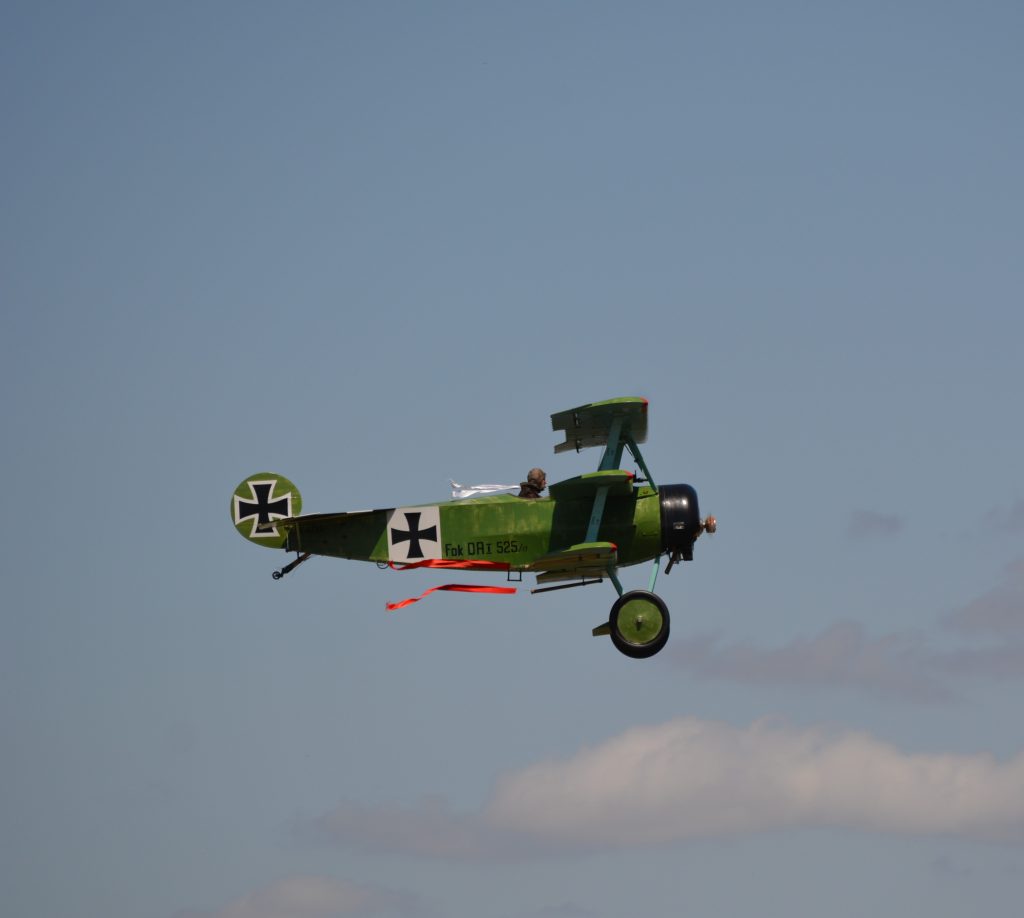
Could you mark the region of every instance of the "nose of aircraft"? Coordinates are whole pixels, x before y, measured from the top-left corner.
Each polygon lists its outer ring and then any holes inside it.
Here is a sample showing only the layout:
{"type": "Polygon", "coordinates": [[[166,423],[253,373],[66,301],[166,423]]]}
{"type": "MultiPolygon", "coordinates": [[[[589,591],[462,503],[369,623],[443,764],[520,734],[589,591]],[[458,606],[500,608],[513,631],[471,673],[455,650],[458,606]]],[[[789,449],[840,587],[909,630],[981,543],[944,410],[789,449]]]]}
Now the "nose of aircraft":
{"type": "Polygon", "coordinates": [[[662,549],[685,560],[692,560],[693,543],[702,531],[702,526],[696,489],[686,483],[659,487],[662,539],[662,549]]]}

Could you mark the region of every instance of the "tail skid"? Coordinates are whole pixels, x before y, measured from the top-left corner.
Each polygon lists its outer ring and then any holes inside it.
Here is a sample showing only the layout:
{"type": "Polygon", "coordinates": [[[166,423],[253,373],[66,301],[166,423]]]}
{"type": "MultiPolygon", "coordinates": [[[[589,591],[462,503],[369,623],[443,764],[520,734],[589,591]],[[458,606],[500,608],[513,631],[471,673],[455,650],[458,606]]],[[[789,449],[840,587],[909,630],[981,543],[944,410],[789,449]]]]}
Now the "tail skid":
{"type": "Polygon", "coordinates": [[[291,562],[283,568],[272,573],[273,580],[279,580],[311,557],[311,553],[307,552],[297,556],[295,560],[291,562]]]}

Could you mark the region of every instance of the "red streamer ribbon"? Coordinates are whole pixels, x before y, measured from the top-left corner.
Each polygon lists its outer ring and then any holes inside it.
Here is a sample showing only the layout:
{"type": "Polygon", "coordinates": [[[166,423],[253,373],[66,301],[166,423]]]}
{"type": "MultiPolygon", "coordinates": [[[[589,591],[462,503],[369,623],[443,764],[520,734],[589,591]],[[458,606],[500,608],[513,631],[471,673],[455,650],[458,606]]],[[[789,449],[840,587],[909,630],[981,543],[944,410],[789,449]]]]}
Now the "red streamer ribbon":
{"type": "Polygon", "coordinates": [[[432,559],[415,562],[398,565],[390,561],[388,563],[392,570],[401,571],[419,568],[463,569],[482,570],[488,570],[506,572],[510,570],[510,564],[506,562],[498,562],[482,560],[432,559]]]}
{"type": "MultiPolygon", "coordinates": [[[[427,560],[399,565],[389,561],[389,565],[393,570],[402,571],[420,568],[458,569],[465,570],[484,570],[506,572],[510,570],[510,564],[506,562],[498,562],[482,560],[434,559],[427,560]]],[[[431,593],[438,591],[502,594],[515,594],[516,588],[453,584],[446,584],[429,589],[419,596],[394,603],[386,603],[386,610],[394,611],[415,603],[431,593]]]]}
{"type": "Polygon", "coordinates": [[[411,598],[395,603],[386,603],[386,609],[391,612],[415,603],[432,593],[438,591],[445,591],[500,594],[512,594],[516,592],[516,588],[455,584],[447,584],[428,589],[418,597],[411,598]]]}

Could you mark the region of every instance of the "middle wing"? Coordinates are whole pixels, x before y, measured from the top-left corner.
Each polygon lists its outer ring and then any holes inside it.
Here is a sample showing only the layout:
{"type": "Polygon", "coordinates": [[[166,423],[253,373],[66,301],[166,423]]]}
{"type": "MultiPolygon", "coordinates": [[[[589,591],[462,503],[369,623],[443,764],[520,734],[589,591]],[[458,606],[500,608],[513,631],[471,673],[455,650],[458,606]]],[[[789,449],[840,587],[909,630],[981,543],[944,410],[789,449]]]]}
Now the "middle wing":
{"type": "Polygon", "coordinates": [[[592,577],[605,577],[609,567],[614,567],[617,562],[617,546],[611,542],[588,542],[574,545],[568,548],[547,554],[526,566],[525,570],[537,573],[537,583],[541,584],[592,577]]]}
{"type": "Polygon", "coordinates": [[[549,494],[554,499],[575,498],[593,498],[601,487],[608,487],[608,495],[614,497],[628,496],[632,493],[635,476],[632,472],[621,470],[609,470],[588,473],[553,484],[549,486],[549,494]]]}
{"type": "Polygon", "coordinates": [[[655,490],[656,486],[640,452],[638,444],[646,441],[648,422],[648,400],[641,397],[624,397],[580,406],[551,415],[552,429],[565,434],[565,440],[555,446],[555,453],[598,446],[605,447],[599,467],[600,472],[619,468],[624,448],[628,449],[655,490]]]}

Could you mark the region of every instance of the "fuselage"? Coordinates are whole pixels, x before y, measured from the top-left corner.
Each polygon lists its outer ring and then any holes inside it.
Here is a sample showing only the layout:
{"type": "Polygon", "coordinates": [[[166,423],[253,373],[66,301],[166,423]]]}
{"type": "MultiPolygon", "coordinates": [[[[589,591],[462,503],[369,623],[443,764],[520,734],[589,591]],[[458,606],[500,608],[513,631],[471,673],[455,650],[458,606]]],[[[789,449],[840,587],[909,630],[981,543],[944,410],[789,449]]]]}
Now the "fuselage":
{"type": "MultiPolygon", "coordinates": [[[[404,563],[432,560],[484,561],[507,564],[511,570],[524,570],[540,557],[585,541],[594,505],[593,496],[525,499],[504,494],[439,503],[363,512],[332,519],[330,525],[318,526],[312,520],[296,528],[288,537],[288,550],[366,561],[404,563]]],[[[618,564],[624,566],[650,560],[662,552],[662,521],[658,493],[649,487],[634,487],[629,495],[607,497],[596,540],[615,543],[618,550],[618,564]]]]}

